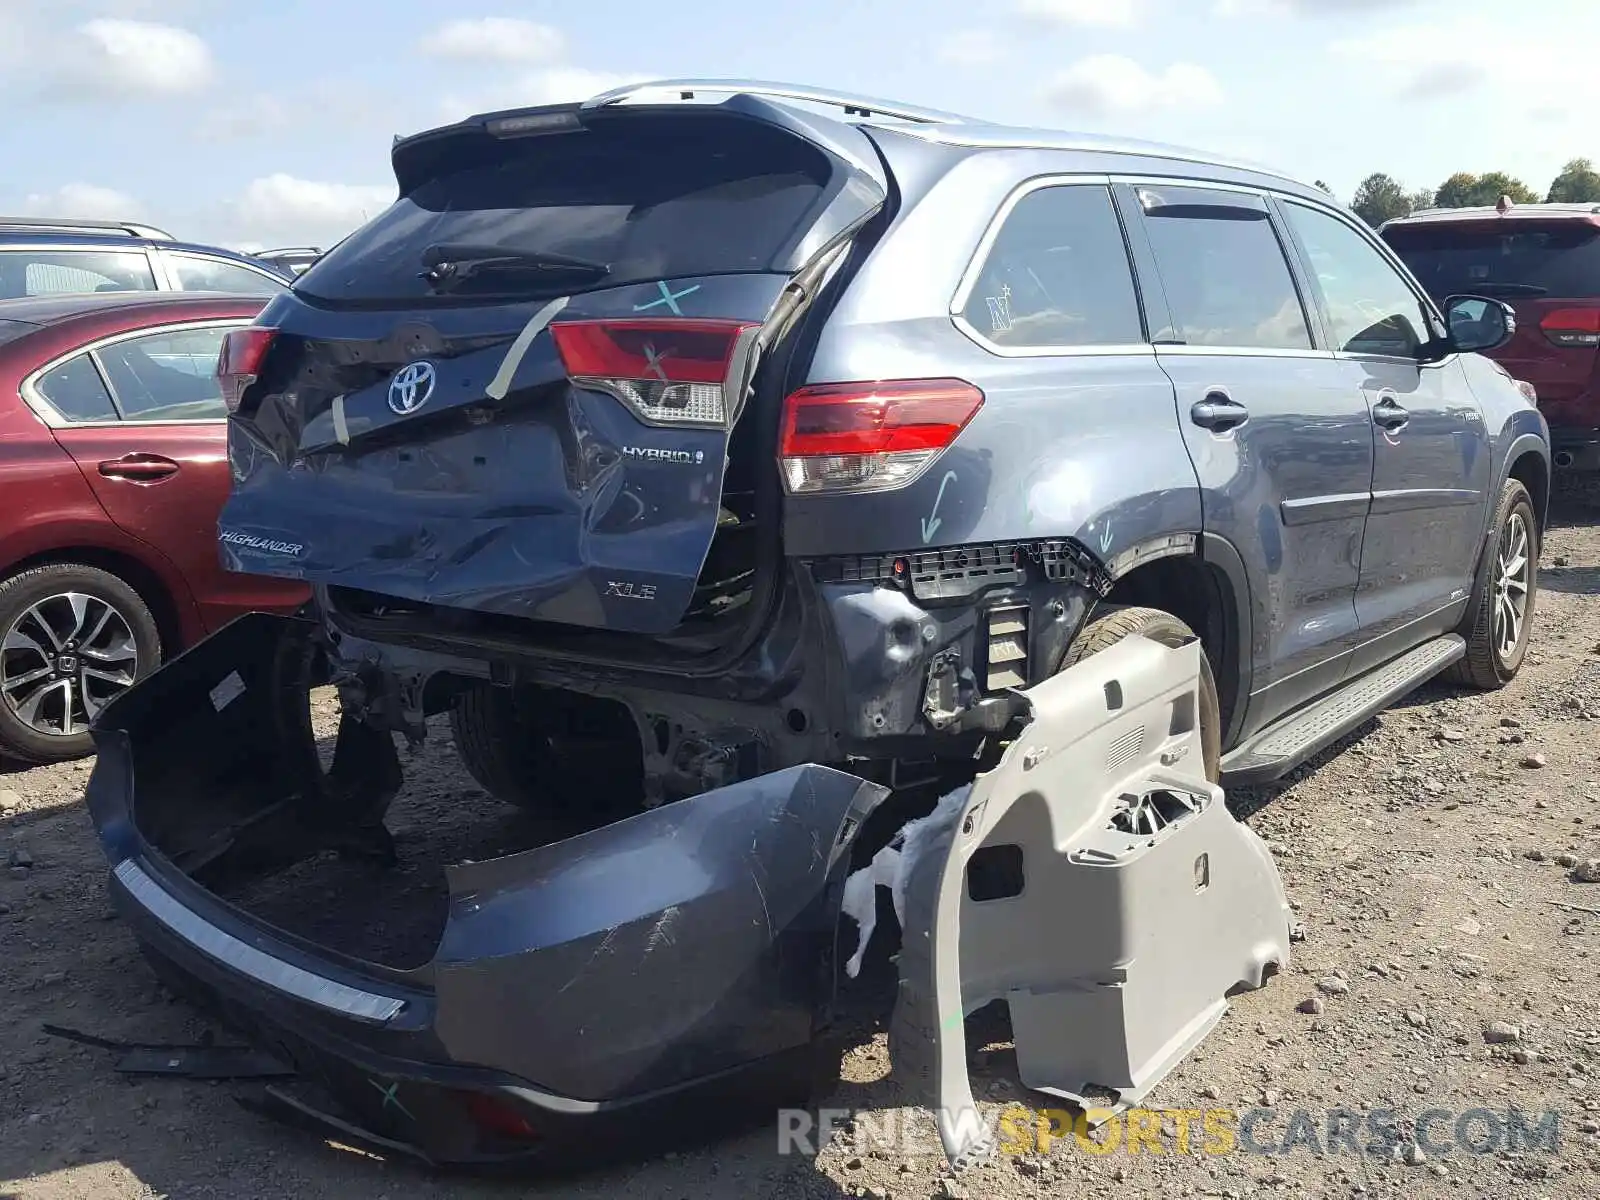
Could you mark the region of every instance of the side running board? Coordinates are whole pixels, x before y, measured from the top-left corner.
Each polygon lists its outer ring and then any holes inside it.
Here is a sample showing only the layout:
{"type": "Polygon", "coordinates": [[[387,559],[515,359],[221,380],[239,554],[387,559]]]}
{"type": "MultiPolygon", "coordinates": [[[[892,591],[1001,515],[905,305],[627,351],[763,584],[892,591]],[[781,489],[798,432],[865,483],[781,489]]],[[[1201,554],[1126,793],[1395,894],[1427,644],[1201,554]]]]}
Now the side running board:
{"type": "Polygon", "coordinates": [[[1417,647],[1397,659],[1349,683],[1315,703],[1267,727],[1224,757],[1221,764],[1224,786],[1245,786],[1275,781],[1465,656],[1466,643],[1459,635],[1450,634],[1417,647]]]}

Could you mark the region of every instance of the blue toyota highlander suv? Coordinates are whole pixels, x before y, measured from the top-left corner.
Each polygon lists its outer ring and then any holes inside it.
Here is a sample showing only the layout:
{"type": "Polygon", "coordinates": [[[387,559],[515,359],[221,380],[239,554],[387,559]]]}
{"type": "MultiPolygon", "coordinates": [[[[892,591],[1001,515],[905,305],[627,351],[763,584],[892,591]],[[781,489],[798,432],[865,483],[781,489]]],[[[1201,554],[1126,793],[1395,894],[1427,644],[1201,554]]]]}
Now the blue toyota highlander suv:
{"type": "MultiPolygon", "coordinates": [[[[1118,856],[1072,842],[1073,822],[1137,772],[1191,770],[1197,787],[1275,779],[1435,675],[1487,690],[1514,678],[1528,649],[1552,460],[1546,423],[1510,374],[1482,355],[1511,337],[1515,315],[1492,296],[1430,297],[1388,248],[1325,192],[1270,170],[1168,146],[1005,126],[813,89],[743,81],[665,81],[561,105],[485,114],[394,143],[398,200],[324,256],[223,346],[233,482],[218,534],[230,567],[312,583],[309,615],[247,615],[113,701],[100,718],[89,802],[114,872],[113,895],[153,954],[337,1094],[342,1119],[446,1161],[545,1153],[585,1122],[640,1134],[646,1100],[688,1117],[691,1093],[732,1097],[825,1026],[843,873],[866,822],[921,785],[933,802],[996,779],[1008,745],[1038,855],[988,842],[1009,890],[971,884],[953,906],[1040,892],[1068,855],[1110,871],[1118,856]],[[330,933],[353,893],[279,877],[297,903],[263,916],[249,888],[330,848],[395,861],[383,818],[404,770],[395,735],[420,738],[437,715],[483,790],[579,833],[513,853],[462,842],[403,962],[380,934],[401,921],[397,896],[330,933]],[[1103,745],[1045,804],[1037,781],[1090,742],[1034,715],[1056,707],[1105,720],[1140,701],[1103,673],[1150,654],[1185,657],[1195,686],[1103,745]],[[331,768],[322,768],[305,697],[323,681],[338,685],[342,717],[331,768]]],[[[1124,983],[1045,958],[1047,970],[978,980],[974,988],[1115,996],[1124,983]]],[[[1182,863],[1139,903],[1196,906],[1220,891],[1224,860],[1202,854],[1182,863]]],[[[1164,809],[1117,842],[1133,860],[1200,809],[1163,796],[1164,809]]],[[[1059,929],[992,920],[996,953],[1065,944],[1059,929]]],[[[1114,931],[1118,913],[1065,906],[1053,918],[1114,931]]],[[[922,1033],[962,1028],[960,995],[922,1033]]],[[[433,789],[428,818],[475,793],[433,789]]]]}

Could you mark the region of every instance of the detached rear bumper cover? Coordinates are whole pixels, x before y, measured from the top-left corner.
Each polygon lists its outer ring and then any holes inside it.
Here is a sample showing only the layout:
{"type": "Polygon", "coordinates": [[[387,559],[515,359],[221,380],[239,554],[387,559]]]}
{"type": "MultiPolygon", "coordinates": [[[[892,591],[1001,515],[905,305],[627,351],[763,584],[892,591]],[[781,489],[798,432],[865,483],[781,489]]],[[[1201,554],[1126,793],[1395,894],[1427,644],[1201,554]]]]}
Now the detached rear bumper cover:
{"type": "MultiPolygon", "coordinates": [[[[315,847],[329,809],[370,813],[375,796],[351,788],[317,790],[295,767],[301,747],[275,743],[294,690],[282,667],[309,632],[303,622],[251,614],[204,642],[108,707],[96,731],[99,758],[89,784],[89,803],[112,867],[112,894],[157,962],[219,1004],[234,1022],[333,1094],[342,1112],[371,1133],[418,1147],[432,1161],[461,1163],[572,1149],[553,1145],[574,1121],[601,1126],[612,1115],[625,1136],[648,1136],[642,1105],[680,1106],[698,1088],[759,1113],[761,1102],[803,1104],[813,1046],[831,1014],[840,901],[855,832],[885,793],[854,776],[817,766],[797,767],[700,795],[552,845],[450,870],[448,919],[432,963],[416,972],[390,971],[345,959],[254,921],[204,888],[315,847]],[[466,1093],[494,1095],[530,1127],[521,1146],[487,1143],[461,1102],[466,1093]],[[212,816],[231,807],[250,817],[227,827],[212,816]],[[266,802],[263,779],[276,770],[277,796],[266,802]]],[[[382,749],[345,728],[333,774],[383,779],[382,749]]]]}
{"type": "MultiPolygon", "coordinates": [[[[702,1136],[712,1119],[690,1093],[730,1102],[754,1119],[807,1098],[792,1063],[805,1062],[830,1014],[848,849],[884,790],[840,771],[807,764],[706,793],[550,846],[451,870],[449,920],[431,965],[409,973],[357,964],[253,922],[201,886],[323,843],[317,832],[377,821],[395,781],[392,744],[347,721],[328,782],[306,769],[288,704],[305,696],[293,673],[310,626],[256,614],[234,623],[120,698],[103,713],[88,800],[113,869],[113,893],[155,960],[221,1003],[239,1024],[329,1090],[357,1127],[445,1164],[565,1156],[594,1138],[552,1136],[614,1122],[623,1137],[661,1136],[674,1115],[702,1136]],[[488,1129],[463,1096],[505,1103],[488,1129]]],[[[1024,1083],[1085,1104],[1137,1102],[1212,1028],[1235,985],[1255,986],[1288,957],[1288,907],[1271,857],[1204,780],[1196,729],[1200,652],[1131,638],[1028,692],[1034,720],[960,804],[945,804],[904,854],[906,930],[891,1047],[896,1073],[922,1088],[955,1163],[985,1149],[965,1067],[963,1016],[995,998],[1009,1001],[1024,1083]],[[968,872],[975,855],[998,848],[1023,871],[1015,886],[995,888],[996,871],[968,872]]]]}

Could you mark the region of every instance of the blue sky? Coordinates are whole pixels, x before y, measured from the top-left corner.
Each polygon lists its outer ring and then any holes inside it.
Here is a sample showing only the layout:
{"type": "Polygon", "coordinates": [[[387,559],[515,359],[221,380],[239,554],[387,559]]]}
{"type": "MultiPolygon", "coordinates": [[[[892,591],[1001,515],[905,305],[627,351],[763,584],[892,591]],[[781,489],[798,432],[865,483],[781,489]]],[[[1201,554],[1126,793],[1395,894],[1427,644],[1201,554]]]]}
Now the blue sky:
{"type": "Polygon", "coordinates": [[[359,0],[0,0],[1,212],[142,217],[188,237],[234,244],[329,243],[393,196],[387,154],[391,137],[489,108],[580,98],[621,81],[667,76],[735,76],[809,82],[931,105],[1000,121],[1122,133],[1194,145],[1271,162],[1304,179],[1325,178],[1344,199],[1366,173],[1384,169],[1412,188],[1435,185],[1453,170],[1508,170],[1541,191],[1567,158],[1600,155],[1600,136],[1591,132],[1600,89],[1592,48],[1600,43],[1600,2],[1544,0],[1533,6],[1481,0],[804,0],[774,5],[740,0],[616,0],[587,3],[359,0]]]}

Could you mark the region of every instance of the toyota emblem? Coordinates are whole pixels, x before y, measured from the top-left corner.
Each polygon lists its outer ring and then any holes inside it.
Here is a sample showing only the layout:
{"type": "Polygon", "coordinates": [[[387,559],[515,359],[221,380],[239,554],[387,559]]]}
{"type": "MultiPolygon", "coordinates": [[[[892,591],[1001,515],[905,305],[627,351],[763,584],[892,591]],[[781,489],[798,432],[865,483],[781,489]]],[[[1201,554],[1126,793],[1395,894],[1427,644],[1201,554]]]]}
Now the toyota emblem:
{"type": "Polygon", "coordinates": [[[387,404],[394,413],[404,416],[419,410],[430,398],[435,388],[436,374],[433,364],[425,361],[417,361],[402,367],[394,376],[389,387],[387,404]]]}

